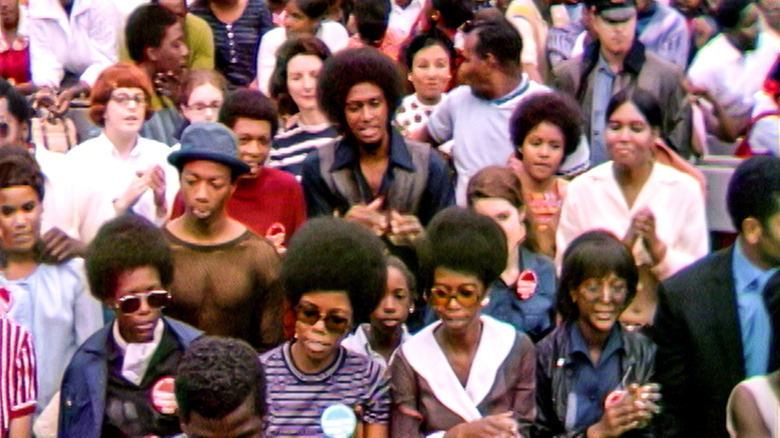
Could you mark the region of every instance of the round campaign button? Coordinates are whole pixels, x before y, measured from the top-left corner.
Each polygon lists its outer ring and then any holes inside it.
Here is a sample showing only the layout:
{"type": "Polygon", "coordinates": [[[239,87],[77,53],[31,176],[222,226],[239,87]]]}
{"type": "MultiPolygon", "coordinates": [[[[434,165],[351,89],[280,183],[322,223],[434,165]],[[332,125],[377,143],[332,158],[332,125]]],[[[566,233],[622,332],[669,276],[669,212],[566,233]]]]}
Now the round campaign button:
{"type": "Polygon", "coordinates": [[[324,411],[320,419],[320,422],[324,435],[329,438],[348,438],[353,436],[357,425],[357,420],[353,410],[343,404],[332,404],[324,411]]]}
{"type": "Polygon", "coordinates": [[[530,269],[526,269],[519,274],[516,286],[516,294],[520,300],[528,300],[533,296],[537,288],[538,280],[536,273],[530,269]]]}
{"type": "Polygon", "coordinates": [[[166,376],[159,379],[154,385],[151,392],[152,404],[156,410],[165,415],[170,415],[176,413],[178,407],[176,402],[174,390],[174,378],[170,376],[166,376]]]}

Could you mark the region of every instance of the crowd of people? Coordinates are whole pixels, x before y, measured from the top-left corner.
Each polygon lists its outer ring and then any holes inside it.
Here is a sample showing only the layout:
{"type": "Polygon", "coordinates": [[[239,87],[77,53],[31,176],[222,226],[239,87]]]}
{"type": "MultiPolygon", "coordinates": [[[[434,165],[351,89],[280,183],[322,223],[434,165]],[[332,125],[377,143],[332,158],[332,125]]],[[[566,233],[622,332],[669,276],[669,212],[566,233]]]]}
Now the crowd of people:
{"type": "Polygon", "coordinates": [[[409,437],[777,437],[780,433],[780,0],[213,0],[0,0],[0,438],[351,436],[358,438],[409,437]],[[695,163],[710,154],[732,155],[735,166],[724,199],[735,232],[729,245],[710,245],[707,180],[695,163]]]}

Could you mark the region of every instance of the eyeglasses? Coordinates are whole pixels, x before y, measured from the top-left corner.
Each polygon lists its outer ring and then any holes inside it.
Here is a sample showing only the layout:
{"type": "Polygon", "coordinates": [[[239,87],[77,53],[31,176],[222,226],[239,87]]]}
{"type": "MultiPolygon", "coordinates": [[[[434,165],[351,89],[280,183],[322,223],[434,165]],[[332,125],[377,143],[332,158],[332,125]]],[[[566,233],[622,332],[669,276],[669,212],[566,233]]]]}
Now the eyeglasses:
{"type": "Polygon", "coordinates": [[[147,99],[145,95],[141,94],[131,96],[124,94],[120,94],[118,95],[111,95],[109,99],[123,106],[127,106],[131,100],[140,106],[147,104],[147,99]]]}
{"type": "Polygon", "coordinates": [[[334,333],[343,333],[348,329],[350,322],[348,317],[338,315],[330,313],[325,315],[321,315],[319,307],[309,303],[300,303],[295,307],[296,317],[297,321],[301,322],[310,326],[317,324],[320,320],[324,320],[325,326],[328,331],[334,333]]]}
{"type": "Polygon", "coordinates": [[[627,284],[622,280],[613,279],[612,281],[590,279],[583,283],[579,288],[580,293],[587,301],[597,301],[602,299],[605,286],[608,288],[611,299],[621,301],[627,297],[628,289],[627,284]]]}
{"type": "Polygon", "coordinates": [[[150,290],[150,291],[134,293],[130,295],[126,295],[118,299],[115,306],[116,309],[125,314],[132,314],[138,311],[141,307],[141,298],[146,299],[147,304],[149,307],[157,309],[165,307],[170,302],[170,294],[164,290],[150,290]]]}
{"type": "Polygon", "coordinates": [[[460,287],[453,291],[450,291],[442,287],[432,287],[430,291],[429,300],[432,307],[439,308],[447,306],[453,298],[462,306],[469,307],[476,305],[480,297],[479,291],[473,288],[467,287],[460,287]]]}
{"type": "Polygon", "coordinates": [[[197,112],[203,112],[207,109],[211,109],[211,110],[215,111],[219,110],[223,103],[215,101],[213,103],[207,104],[199,102],[191,105],[187,105],[186,107],[191,110],[197,112]]]}

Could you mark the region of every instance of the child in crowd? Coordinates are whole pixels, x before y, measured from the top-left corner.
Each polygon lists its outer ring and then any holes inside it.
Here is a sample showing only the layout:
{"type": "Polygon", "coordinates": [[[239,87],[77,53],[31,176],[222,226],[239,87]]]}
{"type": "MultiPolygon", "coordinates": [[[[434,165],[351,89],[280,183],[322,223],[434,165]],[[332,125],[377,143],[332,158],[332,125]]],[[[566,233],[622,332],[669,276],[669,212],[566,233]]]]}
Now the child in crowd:
{"type": "Polygon", "coordinates": [[[522,182],[523,195],[527,204],[539,251],[551,258],[555,257],[555,234],[562,204],[565,197],[568,182],[556,175],[563,160],[575,151],[580,140],[581,115],[577,103],[562,94],[552,92],[535,95],[521,102],[515,110],[510,123],[510,130],[516,150],[516,157],[510,157],[510,164],[522,182]]]}
{"type": "Polygon", "coordinates": [[[347,337],[342,343],[345,348],[371,357],[386,365],[393,353],[409,336],[405,323],[408,317],[414,310],[414,304],[416,296],[416,280],[414,276],[402,260],[394,256],[388,256],[387,261],[387,280],[383,297],[379,304],[370,315],[370,323],[365,323],[358,326],[354,333],[347,337]]]}

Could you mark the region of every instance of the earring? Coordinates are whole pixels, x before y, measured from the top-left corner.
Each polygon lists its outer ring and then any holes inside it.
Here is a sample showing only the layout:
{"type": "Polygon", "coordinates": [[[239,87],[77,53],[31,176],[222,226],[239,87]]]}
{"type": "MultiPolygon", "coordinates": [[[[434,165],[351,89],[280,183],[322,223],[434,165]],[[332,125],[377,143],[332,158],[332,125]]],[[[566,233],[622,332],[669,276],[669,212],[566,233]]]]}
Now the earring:
{"type": "Polygon", "coordinates": [[[413,303],[408,309],[408,313],[411,314],[413,314],[415,310],[415,306],[413,303]]]}
{"type": "Polygon", "coordinates": [[[489,295],[487,295],[482,299],[481,303],[480,303],[483,308],[488,306],[490,302],[490,298],[489,295]]]}

